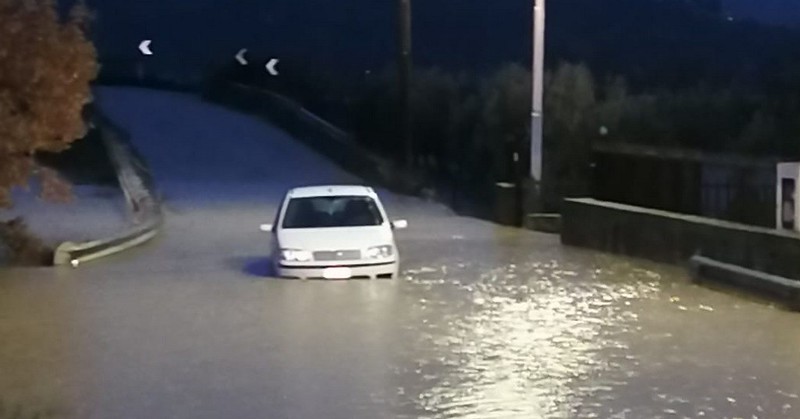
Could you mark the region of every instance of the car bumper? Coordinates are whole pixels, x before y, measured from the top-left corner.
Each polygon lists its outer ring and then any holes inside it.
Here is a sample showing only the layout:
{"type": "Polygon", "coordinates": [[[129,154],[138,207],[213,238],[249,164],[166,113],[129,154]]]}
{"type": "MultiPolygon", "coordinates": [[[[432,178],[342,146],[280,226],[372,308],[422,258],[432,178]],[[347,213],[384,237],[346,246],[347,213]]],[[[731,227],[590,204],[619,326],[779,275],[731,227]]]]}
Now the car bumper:
{"type": "Polygon", "coordinates": [[[335,278],[339,279],[389,279],[397,276],[399,263],[397,261],[381,263],[321,266],[297,266],[280,264],[276,267],[276,271],[279,277],[298,279],[331,279],[326,277],[326,271],[330,268],[347,268],[350,272],[349,278],[335,278]]]}

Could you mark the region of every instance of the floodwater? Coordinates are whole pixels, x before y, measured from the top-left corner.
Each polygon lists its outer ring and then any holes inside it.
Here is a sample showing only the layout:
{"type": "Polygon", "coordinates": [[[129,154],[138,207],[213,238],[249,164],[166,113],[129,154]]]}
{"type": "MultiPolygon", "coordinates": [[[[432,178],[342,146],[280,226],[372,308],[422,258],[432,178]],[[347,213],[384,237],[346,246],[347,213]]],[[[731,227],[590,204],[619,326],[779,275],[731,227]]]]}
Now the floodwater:
{"type": "Polygon", "coordinates": [[[556,236],[498,227],[486,222],[455,216],[441,206],[382,192],[391,217],[409,219],[410,229],[398,232],[403,274],[398,280],[308,281],[265,278],[268,240],[257,225],[271,221],[283,190],[297,183],[353,182],[353,178],[264,122],[210,105],[189,96],[135,89],[104,89],[98,93],[107,112],[131,132],[132,140],[150,163],[165,199],[166,224],[158,239],[141,248],[75,269],[20,269],[0,271],[0,419],[21,416],[86,419],[203,418],[336,419],[426,418],[437,419],[590,418],[800,418],[800,316],[758,300],[689,284],[684,270],[561,246],[556,236]]]}
{"type": "Polygon", "coordinates": [[[494,227],[483,222],[444,216],[399,237],[405,260],[403,278],[392,281],[302,281],[257,277],[265,262],[257,256],[199,261],[155,263],[169,243],[171,226],[160,244],[76,270],[16,270],[0,274],[0,391],[7,403],[68,418],[222,418],[605,418],[707,417],[712,418],[795,418],[800,416],[800,352],[796,314],[742,297],[690,285],[682,270],[558,246],[557,237],[494,227]]]}

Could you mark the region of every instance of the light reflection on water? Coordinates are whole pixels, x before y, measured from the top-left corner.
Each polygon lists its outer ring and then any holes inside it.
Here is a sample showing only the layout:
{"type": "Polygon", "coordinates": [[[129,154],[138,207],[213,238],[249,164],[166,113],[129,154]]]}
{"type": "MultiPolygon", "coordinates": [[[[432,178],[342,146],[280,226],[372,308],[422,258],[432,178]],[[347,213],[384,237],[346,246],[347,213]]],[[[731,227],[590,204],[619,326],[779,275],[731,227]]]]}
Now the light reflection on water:
{"type": "MultiPolygon", "coordinates": [[[[418,404],[427,418],[546,418],[571,417],[587,395],[610,390],[609,386],[596,383],[592,380],[604,370],[619,368],[626,362],[626,344],[616,338],[619,331],[633,327],[637,314],[625,309],[630,300],[648,297],[657,291],[659,275],[645,270],[629,274],[636,277],[634,281],[614,284],[603,282],[602,277],[615,274],[611,268],[606,272],[594,269],[578,272],[575,267],[562,267],[556,259],[545,262],[509,263],[486,272],[473,282],[450,278],[442,269],[419,269],[410,282],[434,291],[434,286],[461,288],[460,304],[454,304],[451,293],[444,299],[424,298],[419,302],[431,311],[431,321],[441,325],[419,336],[420,345],[435,353],[437,375],[429,375],[430,385],[418,396],[418,404]]],[[[468,268],[466,263],[456,263],[456,267],[468,268]]]]}
{"type": "Polygon", "coordinates": [[[464,240],[442,242],[430,238],[404,242],[404,279],[393,281],[283,281],[232,274],[229,267],[215,259],[194,260],[188,273],[181,261],[150,272],[142,266],[99,264],[49,277],[45,273],[0,278],[0,377],[0,398],[15,394],[28,405],[51,404],[76,412],[68,418],[115,418],[166,417],[200,419],[224,417],[271,418],[318,417],[352,419],[592,418],[723,417],[794,418],[800,385],[800,334],[796,316],[741,297],[689,285],[679,269],[560,247],[549,237],[517,233],[509,242],[463,231],[464,240]]]}
{"type": "Polygon", "coordinates": [[[796,400],[791,398],[800,388],[800,358],[794,349],[800,340],[800,330],[792,313],[781,312],[770,305],[739,294],[711,290],[690,284],[683,269],[556,246],[543,238],[513,234],[490,243],[459,241],[446,256],[433,245],[417,244],[422,255],[440,255],[435,259],[417,259],[406,283],[423,301],[428,313],[427,323],[441,326],[428,328],[415,352],[422,359],[438,359],[427,387],[421,388],[416,403],[423,418],[614,418],[701,417],[794,418],[796,400]]]}

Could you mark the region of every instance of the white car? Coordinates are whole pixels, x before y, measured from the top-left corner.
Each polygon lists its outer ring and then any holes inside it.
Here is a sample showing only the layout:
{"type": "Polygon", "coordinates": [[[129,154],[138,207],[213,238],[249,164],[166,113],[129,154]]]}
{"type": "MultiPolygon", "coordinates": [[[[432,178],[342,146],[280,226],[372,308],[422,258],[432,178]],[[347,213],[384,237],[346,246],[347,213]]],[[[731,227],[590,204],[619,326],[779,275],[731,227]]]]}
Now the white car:
{"type": "Polygon", "coordinates": [[[279,277],[305,279],[395,278],[398,274],[399,256],[392,230],[407,228],[406,220],[389,221],[384,208],[378,196],[372,188],[361,186],[330,185],[295,188],[288,192],[280,206],[273,224],[263,224],[260,229],[273,234],[271,260],[276,273],[279,277]]]}

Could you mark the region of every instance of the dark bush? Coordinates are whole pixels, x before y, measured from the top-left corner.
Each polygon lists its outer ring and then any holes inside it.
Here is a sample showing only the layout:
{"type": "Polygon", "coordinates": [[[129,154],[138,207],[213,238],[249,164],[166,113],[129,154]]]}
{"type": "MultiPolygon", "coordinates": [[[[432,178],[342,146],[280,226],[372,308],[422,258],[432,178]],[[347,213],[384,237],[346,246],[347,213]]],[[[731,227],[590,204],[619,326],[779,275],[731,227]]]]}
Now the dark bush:
{"type": "Polygon", "coordinates": [[[87,38],[85,31],[90,14],[82,3],[72,9],[68,20],[61,20],[54,1],[40,0],[21,1],[13,0],[0,0],[0,48],[4,53],[0,55],[0,122],[3,134],[0,138],[0,206],[11,206],[10,190],[14,187],[26,185],[29,178],[37,169],[31,152],[59,152],[68,148],[71,143],[85,135],[87,128],[82,114],[84,107],[91,99],[90,83],[96,75],[97,65],[94,46],[87,38]]]}
{"type": "Polygon", "coordinates": [[[48,266],[52,265],[53,255],[54,250],[48,246],[31,232],[21,217],[0,223],[0,265],[23,266],[48,266]]]}
{"type": "Polygon", "coordinates": [[[95,184],[112,186],[117,184],[117,179],[114,167],[111,163],[99,129],[92,129],[85,137],[72,143],[69,148],[59,153],[38,152],[36,158],[41,164],[56,170],[74,184],[95,184]]]}

